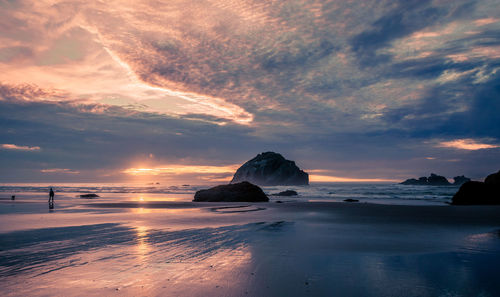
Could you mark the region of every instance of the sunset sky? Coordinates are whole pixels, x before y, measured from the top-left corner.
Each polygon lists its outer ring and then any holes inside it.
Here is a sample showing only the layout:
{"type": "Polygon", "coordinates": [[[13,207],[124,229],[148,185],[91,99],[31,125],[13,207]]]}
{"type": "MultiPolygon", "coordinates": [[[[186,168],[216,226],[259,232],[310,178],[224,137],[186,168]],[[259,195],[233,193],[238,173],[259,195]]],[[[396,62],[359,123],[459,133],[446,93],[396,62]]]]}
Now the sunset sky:
{"type": "Polygon", "coordinates": [[[313,181],[398,180],[436,173],[450,177],[463,174],[478,180],[500,169],[500,7],[497,0],[471,1],[436,1],[414,0],[391,1],[341,0],[331,1],[216,0],[112,1],[0,0],[0,182],[122,182],[213,183],[229,180],[239,165],[263,151],[279,152],[311,174],[313,181]]]}

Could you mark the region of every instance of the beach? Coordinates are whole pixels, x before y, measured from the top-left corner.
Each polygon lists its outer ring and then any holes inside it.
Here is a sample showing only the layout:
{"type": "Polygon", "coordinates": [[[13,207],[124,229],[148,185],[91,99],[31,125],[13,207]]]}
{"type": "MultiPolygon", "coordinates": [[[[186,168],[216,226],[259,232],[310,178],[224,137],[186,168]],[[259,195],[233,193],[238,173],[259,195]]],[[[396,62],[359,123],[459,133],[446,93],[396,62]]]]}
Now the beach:
{"type": "Polygon", "coordinates": [[[304,296],[496,296],[500,291],[500,284],[495,280],[499,272],[500,256],[500,206],[400,205],[388,205],[367,203],[319,202],[294,202],[291,198],[283,203],[208,203],[181,201],[135,201],[114,199],[90,200],[66,197],[58,200],[56,195],[56,208],[51,212],[43,200],[0,200],[0,276],[2,283],[0,290],[2,296],[304,296]]]}

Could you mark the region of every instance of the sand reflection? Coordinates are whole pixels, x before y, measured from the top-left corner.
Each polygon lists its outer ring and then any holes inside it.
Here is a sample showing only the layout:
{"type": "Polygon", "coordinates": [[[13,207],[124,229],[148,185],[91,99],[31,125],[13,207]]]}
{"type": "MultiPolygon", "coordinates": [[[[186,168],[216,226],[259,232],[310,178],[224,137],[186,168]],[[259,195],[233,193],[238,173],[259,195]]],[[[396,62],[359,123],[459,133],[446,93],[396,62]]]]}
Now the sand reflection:
{"type": "Polygon", "coordinates": [[[137,243],[138,260],[142,263],[146,261],[151,250],[151,248],[148,243],[148,228],[144,226],[137,226],[135,229],[136,233],[137,243]]]}

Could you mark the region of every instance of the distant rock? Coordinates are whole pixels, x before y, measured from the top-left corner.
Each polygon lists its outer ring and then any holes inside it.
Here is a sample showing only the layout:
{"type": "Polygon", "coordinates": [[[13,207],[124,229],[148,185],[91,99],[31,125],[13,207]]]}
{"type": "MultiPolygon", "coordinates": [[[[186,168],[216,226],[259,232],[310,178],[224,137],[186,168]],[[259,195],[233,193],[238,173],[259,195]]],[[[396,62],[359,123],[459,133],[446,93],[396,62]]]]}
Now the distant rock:
{"type": "Polygon", "coordinates": [[[272,152],[265,152],[258,155],[244,164],[237,170],[232,179],[231,184],[243,181],[247,181],[259,185],[267,186],[284,185],[309,185],[309,178],[308,174],[296,166],[294,161],[287,160],[280,154],[272,152]]]}
{"type": "Polygon", "coordinates": [[[427,177],[420,177],[418,180],[413,178],[412,179],[408,179],[401,183],[399,184],[408,185],[428,185],[428,182],[427,177]]]}
{"type": "Polygon", "coordinates": [[[449,181],[443,176],[440,176],[433,173],[427,178],[429,185],[443,186],[444,185],[450,185],[449,181]]]}
{"type": "Polygon", "coordinates": [[[471,179],[466,177],[463,175],[461,176],[457,176],[453,178],[454,180],[454,181],[453,185],[456,186],[460,186],[465,183],[471,181],[471,179]]]}
{"type": "Polygon", "coordinates": [[[296,196],[299,194],[296,191],[292,190],[285,190],[287,191],[283,191],[275,194],[271,194],[271,196],[296,196]]]}
{"type": "Polygon", "coordinates": [[[358,202],[360,201],[356,199],[352,199],[351,198],[343,200],[345,202],[358,202]]]}
{"type": "Polygon", "coordinates": [[[464,183],[453,197],[452,202],[453,205],[496,205],[500,204],[500,170],[499,172],[489,175],[485,180],[485,182],[469,181],[464,183]]]}
{"type": "Polygon", "coordinates": [[[244,181],[239,183],[225,185],[221,185],[204,190],[200,190],[195,193],[193,201],[198,202],[266,202],[270,200],[266,195],[261,188],[248,182],[244,181]]]}
{"type": "Polygon", "coordinates": [[[81,198],[90,199],[101,197],[99,195],[92,193],[88,194],[84,194],[78,196],[81,198]]]}
{"type": "Polygon", "coordinates": [[[447,179],[443,176],[440,176],[433,173],[428,177],[421,177],[417,180],[418,179],[408,179],[400,184],[407,185],[423,185],[438,186],[442,186],[451,185],[447,179]]]}

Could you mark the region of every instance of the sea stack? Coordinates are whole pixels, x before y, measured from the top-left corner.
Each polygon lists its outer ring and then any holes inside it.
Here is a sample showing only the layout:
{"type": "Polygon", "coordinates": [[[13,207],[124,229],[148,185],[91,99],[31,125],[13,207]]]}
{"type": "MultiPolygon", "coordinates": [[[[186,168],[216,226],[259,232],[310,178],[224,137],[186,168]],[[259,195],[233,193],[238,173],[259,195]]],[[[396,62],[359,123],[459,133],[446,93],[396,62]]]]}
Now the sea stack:
{"type": "Polygon", "coordinates": [[[273,152],[265,152],[258,155],[241,166],[234,175],[231,183],[236,183],[246,181],[259,185],[264,186],[289,185],[309,185],[309,178],[308,174],[299,168],[294,161],[286,160],[281,154],[273,152]]]}

